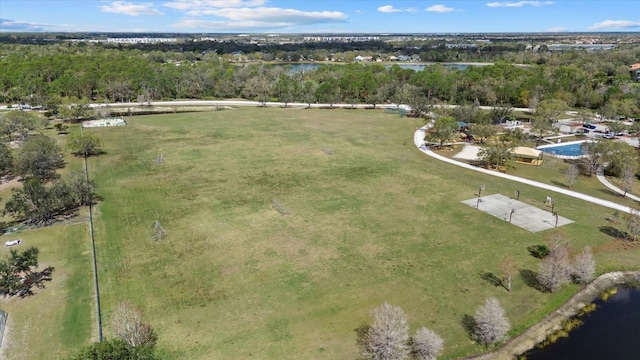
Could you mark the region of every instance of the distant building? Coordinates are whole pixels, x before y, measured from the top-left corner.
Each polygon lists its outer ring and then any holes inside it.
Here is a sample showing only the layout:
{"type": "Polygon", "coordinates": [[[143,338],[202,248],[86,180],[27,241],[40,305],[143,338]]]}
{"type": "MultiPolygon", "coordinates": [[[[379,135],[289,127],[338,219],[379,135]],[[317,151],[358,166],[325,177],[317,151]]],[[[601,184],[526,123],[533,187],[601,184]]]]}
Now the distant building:
{"type": "Polygon", "coordinates": [[[640,81],[640,63],[637,63],[630,66],[630,74],[631,78],[635,81],[640,81]]]}
{"type": "Polygon", "coordinates": [[[550,44],[547,49],[554,52],[558,51],[573,50],[602,51],[607,50],[611,50],[616,48],[616,44],[550,44]]]}

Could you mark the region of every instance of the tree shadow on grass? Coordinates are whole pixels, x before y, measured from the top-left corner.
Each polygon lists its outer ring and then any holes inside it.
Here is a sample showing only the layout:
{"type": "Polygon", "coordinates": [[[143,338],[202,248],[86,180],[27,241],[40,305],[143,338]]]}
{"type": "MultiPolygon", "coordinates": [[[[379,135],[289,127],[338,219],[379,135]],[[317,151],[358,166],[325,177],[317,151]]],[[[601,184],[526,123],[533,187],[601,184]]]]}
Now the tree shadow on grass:
{"type": "MultiPolygon", "coordinates": [[[[356,334],[356,344],[361,353],[364,353],[367,348],[367,335],[371,327],[369,324],[363,324],[353,330],[356,334]]],[[[364,359],[362,358],[364,357],[360,356],[356,359],[364,359]]]]}
{"type": "Polygon", "coordinates": [[[460,323],[463,328],[469,337],[470,338],[472,339],[474,333],[477,326],[477,323],[474,317],[468,314],[464,314],[461,319],[460,323]]]}
{"type": "Polygon", "coordinates": [[[31,273],[24,277],[21,288],[16,294],[21,298],[29,297],[34,295],[33,288],[44,289],[45,287],[44,282],[52,281],[52,275],[55,267],[49,266],[41,271],[31,273]]]}
{"type": "Polygon", "coordinates": [[[569,188],[568,184],[560,181],[554,180],[553,180],[550,182],[554,185],[565,188],[569,188]]]}
{"type": "Polygon", "coordinates": [[[496,275],[491,272],[484,272],[480,274],[480,277],[484,280],[497,287],[503,285],[502,280],[496,276],[496,275]]]}
{"type": "Polygon", "coordinates": [[[544,289],[539,282],[537,278],[537,273],[534,271],[527,269],[521,269],[520,271],[520,275],[527,286],[528,286],[540,291],[544,291],[544,289]]]}
{"type": "Polygon", "coordinates": [[[612,237],[614,237],[620,239],[627,239],[629,238],[629,234],[612,226],[608,225],[604,225],[606,226],[600,226],[599,229],[601,232],[612,237]]]}

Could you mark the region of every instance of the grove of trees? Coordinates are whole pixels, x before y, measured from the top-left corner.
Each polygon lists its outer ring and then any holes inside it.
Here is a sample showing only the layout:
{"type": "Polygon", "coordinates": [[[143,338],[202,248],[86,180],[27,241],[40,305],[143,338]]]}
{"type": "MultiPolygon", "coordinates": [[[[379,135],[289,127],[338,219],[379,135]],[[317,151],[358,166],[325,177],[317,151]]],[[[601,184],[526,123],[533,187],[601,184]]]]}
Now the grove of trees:
{"type": "Polygon", "coordinates": [[[422,327],[417,330],[414,337],[410,339],[408,319],[401,307],[385,303],[372,310],[373,323],[364,330],[364,338],[360,339],[363,347],[363,356],[368,359],[377,360],[404,360],[412,356],[419,360],[435,360],[442,351],[444,343],[441,337],[429,328],[422,327]]]}
{"type": "MultiPolygon", "coordinates": [[[[536,110],[536,122],[542,132],[549,122],[557,120],[559,109],[573,107],[595,110],[608,116],[640,117],[640,87],[629,78],[628,66],[640,59],[640,51],[634,48],[622,48],[598,53],[577,50],[557,53],[517,51],[520,59],[526,66],[514,66],[515,56],[486,52],[481,56],[492,56],[493,66],[470,66],[462,70],[437,64],[418,72],[400,67],[358,63],[326,64],[302,73],[293,71],[286,66],[276,66],[260,62],[247,62],[236,65],[220,52],[196,52],[183,44],[179,50],[163,52],[85,44],[58,43],[49,45],[0,44],[0,67],[0,102],[15,103],[24,102],[49,109],[53,113],[58,112],[65,118],[77,120],[87,116],[87,102],[142,102],[165,99],[190,99],[243,98],[264,102],[270,100],[330,103],[413,103],[417,109],[426,101],[432,103],[490,105],[503,109],[494,111],[492,122],[508,119],[511,107],[529,107],[536,110]]],[[[428,61],[429,56],[427,51],[421,60],[428,61]]],[[[461,120],[475,122],[472,118],[461,120]]]]}

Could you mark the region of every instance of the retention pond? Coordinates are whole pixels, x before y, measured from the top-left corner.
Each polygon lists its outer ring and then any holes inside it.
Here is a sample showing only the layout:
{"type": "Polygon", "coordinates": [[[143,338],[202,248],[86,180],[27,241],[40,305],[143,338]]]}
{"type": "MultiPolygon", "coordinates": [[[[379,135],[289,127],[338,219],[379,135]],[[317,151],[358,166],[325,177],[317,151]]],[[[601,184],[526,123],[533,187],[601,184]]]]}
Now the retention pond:
{"type": "Polygon", "coordinates": [[[605,300],[599,299],[595,301],[596,310],[580,318],[584,323],[576,329],[570,331],[568,337],[558,339],[555,343],[540,349],[534,349],[526,354],[526,360],[555,360],[578,359],[585,360],[618,359],[640,359],[640,342],[637,337],[637,331],[640,327],[640,288],[625,288],[619,287],[617,293],[605,300]]]}

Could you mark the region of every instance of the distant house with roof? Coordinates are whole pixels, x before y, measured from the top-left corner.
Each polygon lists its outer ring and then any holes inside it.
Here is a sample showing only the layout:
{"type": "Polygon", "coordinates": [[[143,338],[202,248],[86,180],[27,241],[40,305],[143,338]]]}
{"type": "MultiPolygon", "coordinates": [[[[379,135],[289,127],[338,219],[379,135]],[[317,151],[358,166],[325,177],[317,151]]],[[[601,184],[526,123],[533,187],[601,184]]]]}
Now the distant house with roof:
{"type": "Polygon", "coordinates": [[[631,78],[635,81],[640,81],[640,63],[636,63],[636,64],[631,65],[629,71],[630,69],[630,74],[631,78]]]}

